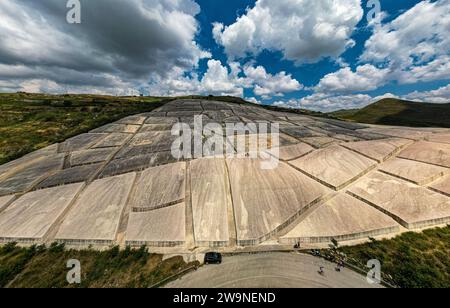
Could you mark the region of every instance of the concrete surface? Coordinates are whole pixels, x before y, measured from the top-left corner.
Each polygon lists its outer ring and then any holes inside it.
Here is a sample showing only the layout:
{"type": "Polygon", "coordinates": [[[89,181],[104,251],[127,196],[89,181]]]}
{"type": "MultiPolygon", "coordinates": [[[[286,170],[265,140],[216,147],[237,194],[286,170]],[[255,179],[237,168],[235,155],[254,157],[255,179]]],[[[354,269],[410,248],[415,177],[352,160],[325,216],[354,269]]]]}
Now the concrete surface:
{"type": "Polygon", "coordinates": [[[303,171],[322,182],[338,190],[347,185],[356,178],[361,176],[376,165],[376,162],[361,155],[337,145],[334,145],[314,152],[301,158],[290,162],[290,164],[303,171]]]}
{"type": "Polygon", "coordinates": [[[194,232],[196,245],[199,245],[211,247],[228,245],[230,236],[228,228],[228,218],[227,211],[231,200],[229,190],[229,185],[228,176],[224,159],[210,159],[206,158],[193,161],[190,165],[191,192],[192,196],[191,198],[193,214],[194,232]]]}
{"type": "Polygon", "coordinates": [[[303,143],[299,143],[299,144],[288,146],[280,147],[279,150],[279,158],[282,160],[287,161],[299,158],[307,154],[308,154],[314,150],[314,148],[307,144],[303,143]]]}
{"type": "Polygon", "coordinates": [[[259,160],[237,159],[230,159],[228,163],[230,175],[231,188],[235,212],[238,241],[242,246],[258,244],[296,217],[314,203],[320,200],[330,193],[329,189],[285,164],[281,162],[277,169],[261,170],[259,160]]]}
{"type": "Polygon", "coordinates": [[[394,218],[405,227],[409,229],[417,229],[432,225],[437,225],[446,223],[450,221],[450,199],[442,195],[427,189],[397,178],[381,173],[377,172],[368,176],[350,187],[348,191],[353,195],[365,201],[394,218]]]}
{"type": "Polygon", "coordinates": [[[294,245],[298,242],[307,243],[317,243],[321,242],[330,243],[332,239],[340,241],[352,240],[362,238],[373,237],[382,234],[394,233],[400,231],[400,227],[393,219],[365,203],[345,193],[341,193],[318,208],[304,219],[287,234],[281,237],[281,243],[294,245]]]}
{"type": "Polygon", "coordinates": [[[394,158],[380,166],[379,170],[383,171],[383,172],[400,178],[405,179],[414,183],[423,186],[433,181],[442,177],[450,171],[450,169],[445,168],[437,166],[409,160],[405,159],[394,158]]]}
{"type": "Polygon", "coordinates": [[[170,247],[182,245],[185,241],[185,206],[184,202],[179,204],[147,212],[137,213],[131,213],[130,215],[126,237],[126,243],[133,246],[138,246],[145,245],[161,247],[170,247]]]}
{"type": "MultiPolygon", "coordinates": [[[[59,240],[76,246],[92,244],[97,247],[129,243],[154,245],[153,251],[177,253],[215,249],[223,251],[256,251],[283,248],[294,239],[309,238],[311,247],[321,247],[332,237],[346,243],[359,243],[371,235],[389,232],[392,219],[411,229],[434,227],[449,221],[450,185],[450,128],[416,128],[369,125],[267,110],[251,105],[242,105],[204,100],[179,100],[168,103],[152,112],[134,115],[34,152],[0,167],[0,219],[9,228],[0,229],[0,238],[28,235],[37,243],[59,240]],[[202,115],[204,124],[217,122],[223,127],[228,123],[248,122],[262,123],[277,122],[280,126],[280,164],[274,170],[262,170],[261,160],[247,158],[211,159],[175,159],[170,152],[174,138],[169,131],[174,123],[183,122],[193,125],[193,115],[202,115]],[[54,209],[55,203],[47,191],[69,189],[74,182],[83,186],[68,206],[54,209]],[[19,212],[15,204],[21,200],[32,200],[45,218],[29,225],[22,224],[30,219],[33,208],[19,212]]],[[[389,236],[398,233],[393,229],[389,236]]]]}
{"type": "Polygon", "coordinates": [[[96,149],[81,151],[73,152],[70,157],[70,162],[71,166],[75,166],[82,165],[97,163],[106,161],[113,153],[118,148],[106,148],[104,149],[96,149]]]}
{"type": "Polygon", "coordinates": [[[140,212],[148,211],[182,202],[185,197],[185,186],[186,164],[183,162],[172,164],[150,168],[142,172],[135,185],[135,191],[130,203],[133,211],[140,212]]]}
{"type": "Polygon", "coordinates": [[[94,181],[84,190],[78,200],[65,218],[56,236],[56,240],[68,242],[69,244],[82,245],[90,244],[109,245],[115,240],[116,235],[123,209],[125,205],[136,175],[133,173],[94,181]]]}
{"type": "Polygon", "coordinates": [[[0,220],[0,241],[15,241],[25,243],[32,243],[43,240],[45,236],[52,226],[63,213],[70,204],[76,194],[80,191],[82,184],[73,184],[60,187],[36,191],[26,195],[13,202],[8,208],[1,213],[0,220]]]}
{"type": "Polygon", "coordinates": [[[450,169],[450,144],[435,143],[433,142],[420,141],[410,146],[400,153],[399,157],[414,160],[446,167],[450,169]]]}
{"type": "Polygon", "coordinates": [[[430,185],[431,188],[446,195],[450,197],[450,176],[446,176],[438,180],[430,185]]]}
{"type": "Polygon", "coordinates": [[[13,196],[3,196],[5,197],[0,197],[0,213],[6,205],[15,197],[13,196]]]}
{"type": "Polygon", "coordinates": [[[384,161],[390,157],[398,150],[403,146],[411,142],[406,139],[385,139],[383,140],[365,141],[350,143],[346,143],[341,146],[343,146],[358,153],[375,160],[380,163],[384,161]]]}

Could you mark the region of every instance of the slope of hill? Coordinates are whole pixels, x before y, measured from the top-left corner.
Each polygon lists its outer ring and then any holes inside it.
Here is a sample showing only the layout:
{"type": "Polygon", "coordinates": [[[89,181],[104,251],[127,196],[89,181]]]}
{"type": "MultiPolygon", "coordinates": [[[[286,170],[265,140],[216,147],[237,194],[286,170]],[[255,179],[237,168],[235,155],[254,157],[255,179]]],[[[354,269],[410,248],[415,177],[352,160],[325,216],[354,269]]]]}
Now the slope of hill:
{"type": "Polygon", "coordinates": [[[450,127],[450,104],[441,104],[423,103],[400,100],[398,99],[389,98],[383,99],[358,111],[342,112],[331,113],[331,115],[340,119],[362,123],[391,125],[402,126],[429,127],[450,127]]]}
{"type": "Polygon", "coordinates": [[[89,95],[53,95],[20,93],[0,94],[0,164],[2,164],[54,143],[63,141],[70,137],[80,134],[130,115],[152,111],[171,99],[147,97],[124,97],[89,95]]]}

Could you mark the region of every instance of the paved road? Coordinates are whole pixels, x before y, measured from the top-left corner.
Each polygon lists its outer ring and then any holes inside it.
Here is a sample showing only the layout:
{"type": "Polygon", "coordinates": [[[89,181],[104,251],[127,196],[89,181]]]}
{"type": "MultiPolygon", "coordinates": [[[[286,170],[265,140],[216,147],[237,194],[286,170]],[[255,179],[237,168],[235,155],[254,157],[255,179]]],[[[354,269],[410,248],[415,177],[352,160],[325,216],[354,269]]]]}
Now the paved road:
{"type": "Polygon", "coordinates": [[[364,288],[381,287],[369,285],[364,277],[350,270],[345,269],[339,273],[335,271],[334,264],[312,256],[293,253],[263,253],[265,254],[243,255],[224,257],[222,265],[212,265],[204,266],[195,272],[191,272],[178,280],[171,283],[165,286],[171,288],[364,288]],[[325,267],[325,276],[318,275],[319,266],[325,267]]]}

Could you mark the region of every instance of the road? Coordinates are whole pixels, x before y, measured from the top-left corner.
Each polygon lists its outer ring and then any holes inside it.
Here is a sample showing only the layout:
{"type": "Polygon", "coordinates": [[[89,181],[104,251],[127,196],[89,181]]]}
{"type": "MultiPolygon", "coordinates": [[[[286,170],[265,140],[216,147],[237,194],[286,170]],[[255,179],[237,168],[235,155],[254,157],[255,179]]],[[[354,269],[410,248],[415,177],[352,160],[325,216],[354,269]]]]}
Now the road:
{"type": "Polygon", "coordinates": [[[264,254],[241,255],[224,257],[222,265],[208,265],[188,274],[177,280],[167,285],[168,288],[365,288],[382,287],[368,284],[365,277],[347,269],[340,272],[335,272],[335,265],[322,259],[307,255],[292,253],[262,253],[264,254]],[[319,266],[323,266],[325,270],[325,276],[318,275],[319,266]]]}

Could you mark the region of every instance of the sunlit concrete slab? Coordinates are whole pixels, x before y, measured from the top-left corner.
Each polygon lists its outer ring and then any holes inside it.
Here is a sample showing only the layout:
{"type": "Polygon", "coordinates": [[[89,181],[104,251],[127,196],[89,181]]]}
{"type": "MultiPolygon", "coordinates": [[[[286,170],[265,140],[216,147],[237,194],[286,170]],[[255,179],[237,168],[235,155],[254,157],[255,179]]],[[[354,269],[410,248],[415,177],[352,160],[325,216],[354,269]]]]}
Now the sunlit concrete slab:
{"type": "Polygon", "coordinates": [[[95,181],[86,188],[63,221],[56,236],[56,240],[75,245],[95,244],[100,245],[109,245],[113,243],[115,239],[123,209],[128,197],[135,178],[135,173],[120,175],[122,176],[111,177],[95,181]]]}
{"type": "Polygon", "coordinates": [[[0,182],[0,195],[6,195],[15,193],[20,192],[24,192],[32,188],[47,177],[52,173],[62,169],[64,162],[65,154],[53,154],[55,155],[46,156],[42,157],[34,162],[26,168],[18,172],[11,176],[6,178],[0,182]]]}
{"type": "Polygon", "coordinates": [[[192,194],[191,200],[192,204],[194,227],[194,235],[196,245],[212,247],[223,246],[227,246],[229,242],[228,217],[228,207],[231,203],[231,196],[229,192],[229,184],[225,161],[221,159],[206,159],[193,160],[190,164],[191,192],[192,194]]]}
{"type": "Polygon", "coordinates": [[[331,192],[329,189],[292,168],[281,162],[278,167],[274,169],[265,170],[261,169],[261,160],[247,159],[232,159],[228,160],[230,175],[231,188],[236,220],[238,243],[242,245],[255,245],[266,239],[291,222],[302,212],[331,192]]]}
{"type": "Polygon", "coordinates": [[[182,162],[150,168],[142,172],[136,183],[136,188],[130,203],[134,211],[143,212],[179,203],[185,199],[185,187],[186,163],[182,162]]]}
{"type": "Polygon", "coordinates": [[[91,133],[87,133],[89,134],[83,134],[69,139],[59,145],[59,147],[58,151],[61,152],[70,152],[84,150],[89,148],[93,146],[107,136],[107,134],[91,133]]]}
{"type": "Polygon", "coordinates": [[[303,143],[300,143],[295,145],[285,146],[279,148],[279,155],[278,157],[282,160],[287,161],[299,158],[314,151],[314,148],[307,144],[303,143]]]}
{"type": "Polygon", "coordinates": [[[144,123],[147,117],[145,116],[140,115],[136,115],[134,116],[130,116],[120,120],[117,122],[115,123],[120,124],[139,125],[145,124],[144,123]]]}
{"type": "Polygon", "coordinates": [[[373,160],[337,145],[333,145],[324,149],[318,150],[308,155],[296,160],[289,162],[294,166],[323,183],[335,189],[339,190],[349,184],[375,167],[377,163],[373,160]]]}
{"type": "Polygon", "coordinates": [[[427,140],[433,142],[441,143],[445,143],[450,144],[450,133],[436,133],[438,134],[433,134],[428,136],[426,139],[427,140]]]}
{"type": "Polygon", "coordinates": [[[141,127],[140,125],[120,124],[112,123],[114,124],[109,124],[94,130],[90,132],[93,133],[122,133],[133,134],[137,132],[140,128],[141,127]]]}
{"type": "Polygon", "coordinates": [[[5,208],[12,199],[14,199],[14,196],[10,195],[12,196],[6,196],[0,197],[0,212],[5,208]]]}
{"type": "Polygon", "coordinates": [[[321,148],[326,147],[334,143],[338,143],[341,142],[340,140],[329,137],[310,137],[306,138],[302,138],[301,141],[310,145],[316,148],[321,148]]]}
{"type": "Polygon", "coordinates": [[[38,185],[38,189],[53,187],[68,184],[84,182],[92,178],[95,174],[99,172],[99,171],[103,164],[91,164],[89,165],[78,166],[62,170],[49,177],[43,181],[38,185]]]}
{"type": "Polygon", "coordinates": [[[411,160],[395,158],[386,162],[380,166],[379,170],[389,174],[412,182],[419,185],[425,185],[443,176],[450,171],[450,169],[411,160]]]}
{"type": "Polygon", "coordinates": [[[23,157],[0,166],[0,182],[6,178],[7,178],[31,166],[37,161],[42,159],[42,155],[37,157],[23,157]]]}
{"type": "Polygon", "coordinates": [[[437,143],[431,142],[421,141],[415,143],[404,150],[399,154],[399,157],[414,160],[446,167],[450,167],[450,144],[437,143]]]}
{"type": "Polygon", "coordinates": [[[450,197],[450,175],[448,175],[438,180],[430,185],[430,188],[441,193],[446,195],[450,197]]]}
{"type": "Polygon", "coordinates": [[[109,134],[102,140],[94,146],[92,147],[95,148],[99,148],[118,147],[123,145],[131,138],[131,134],[121,133],[112,133],[114,134],[109,134]]]}
{"type": "Polygon", "coordinates": [[[138,246],[145,245],[153,247],[171,247],[183,245],[186,237],[185,206],[184,202],[179,204],[168,207],[147,212],[137,213],[131,213],[129,218],[127,231],[126,232],[126,244],[132,246],[138,246]]]}
{"type": "Polygon", "coordinates": [[[178,160],[172,156],[172,152],[158,152],[145,155],[141,155],[121,158],[119,159],[115,159],[108,163],[102,172],[100,177],[105,177],[122,174],[134,171],[141,171],[150,167],[158,166],[176,162],[178,160]]]}
{"type": "Polygon", "coordinates": [[[357,132],[370,133],[378,134],[382,135],[402,138],[414,140],[421,140],[428,136],[431,133],[422,130],[416,129],[400,128],[378,127],[371,127],[373,128],[368,128],[360,130],[357,132]]]}
{"type": "Polygon", "coordinates": [[[414,141],[402,138],[388,138],[390,139],[385,139],[383,140],[399,148],[405,147],[410,145],[414,143],[414,141]]]}
{"type": "Polygon", "coordinates": [[[101,149],[94,149],[82,151],[72,152],[70,158],[70,162],[71,166],[76,166],[97,163],[106,161],[110,157],[111,157],[114,152],[117,151],[117,148],[103,148],[101,149]]]}
{"type": "Polygon", "coordinates": [[[228,136],[227,139],[228,143],[234,147],[238,153],[244,153],[258,151],[264,151],[268,149],[272,149],[274,147],[279,146],[283,147],[300,143],[301,142],[296,139],[284,134],[278,134],[278,140],[273,138],[272,134],[268,133],[267,135],[250,134],[242,135],[228,136]]]}
{"type": "Polygon", "coordinates": [[[342,144],[342,146],[354,151],[367,157],[375,160],[380,163],[391,157],[402,147],[406,145],[411,143],[412,141],[405,139],[382,139],[384,140],[365,141],[350,143],[346,143],[342,144]]]}
{"type": "Polygon", "coordinates": [[[325,136],[322,134],[306,128],[304,127],[296,126],[292,126],[294,127],[287,127],[282,129],[283,132],[293,137],[298,138],[316,137],[325,136]]]}
{"type": "Polygon", "coordinates": [[[36,191],[24,195],[14,202],[0,214],[0,241],[15,241],[23,243],[32,243],[42,241],[49,231],[52,226],[68,207],[75,196],[81,190],[82,184],[73,184],[60,187],[36,191]]]}
{"type": "Polygon", "coordinates": [[[57,152],[58,146],[59,145],[55,144],[44,148],[28,154],[20,158],[2,165],[0,167],[0,181],[14,174],[31,166],[44,157],[49,156],[54,156],[57,152]]]}
{"type": "Polygon", "coordinates": [[[388,216],[367,204],[345,193],[341,193],[321,206],[300,222],[287,234],[281,238],[281,242],[287,244],[295,244],[296,242],[309,243],[317,243],[330,242],[334,239],[340,241],[344,241],[353,240],[381,235],[400,231],[400,227],[398,223],[388,216]]]}
{"type": "Polygon", "coordinates": [[[364,178],[351,186],[348,190],[352,195],[361,199],[369,203],[373,206],[392,217],[406,228],[411,229],[416,229],[450,222],[450,198],[414,184],[379,172],[375,172],[364,178]]]}

